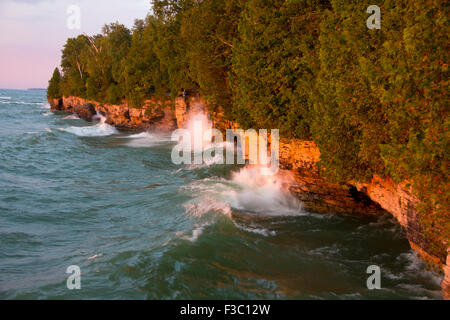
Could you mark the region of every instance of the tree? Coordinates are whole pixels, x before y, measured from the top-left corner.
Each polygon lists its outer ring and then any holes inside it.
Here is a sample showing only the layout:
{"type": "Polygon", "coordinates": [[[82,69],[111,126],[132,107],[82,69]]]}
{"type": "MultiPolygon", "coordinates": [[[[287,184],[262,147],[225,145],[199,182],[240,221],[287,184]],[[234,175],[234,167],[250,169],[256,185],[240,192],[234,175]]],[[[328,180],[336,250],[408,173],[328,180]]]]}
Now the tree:
{"type": "Polygon", "coordinates": [[[85,36],[81,35],[76,38],[69,38],[66,43],[62,52],[62,58],[61,65],[63,74],[62,89],[63,95],[68,96],[72,95],[86,98],[86,83],[88,74],[86,70],[87,66],[86,51],[89,45],[88,39],[85,36]]]}
{"type": "Polygon", "coordinates": [[[176,96],[179,92],[181,88],[198,88],[198,84],[196,84],[190,76],[190,68],[187,56],[187,45],[184,41],[181,35],[181,28],[183,19],[188,10],[192,8],[199,1],[191,0],[153,0],[153,11],[158,23],[154,24],[156,33],[155,35],[156,39],[154,48],[162,67],[167,70],[168,78],[168,88],[172,96],[176,96]]]}
{"type": "Polygon", "coordinates": [[[154,17],[150,16],[145,21],[137,20],[134,27],[130,50],[127,56],[123,61],[122,66],[122,71],[123,87],[125,95],[131,106],[138,108],[143,104],[144,100],[152,95],[165,96],[168,88],[168,76],[167,69],[161,65],[160,61],[157,56],[155,49],[157,38],[157,32],[156,27],[158,23],[154,17]]]}
{"type": "Polygon", "coordinates": [[[313,92],[315,79],[318,72],[319,66],[317,55],[318,49],[319,28],[323,10],[329,6],[328,1],[282,1],[251,0],[246,2],[239,25],[239,34],[240,40],[236,43],[233,53],[233,70],[234,74],[232,82],[234,97],[233,113],[235,118],[246,126],[255,126],[259,128],[279,128],[284,137],[309,138],[309,118],[311,106],[310,96],[313,92]]]}
{"type": "Polygon", "coordinates": [[[181,34],[183,41],[186,45],[186,56],[189,66],[189,76],[199,86],[201,95],[211,104],[219,105],[223,107],[228,115],[231,108],[232,100],[232,95],[229,78],[231,72],[234,43],[238,36],[238,25],[243,1],[239,0],[205,0],[190,8],[183,17],[181,27],[181,34]]]}
{"type": "Polygon", "coordinates": [[[59,69],[55,67],[52,77],[49,82],[49,85],[47,91],[47,98],[54,99],[58,99],[62,96],[60,88],[61,79],[61,75],[59,69]]]}

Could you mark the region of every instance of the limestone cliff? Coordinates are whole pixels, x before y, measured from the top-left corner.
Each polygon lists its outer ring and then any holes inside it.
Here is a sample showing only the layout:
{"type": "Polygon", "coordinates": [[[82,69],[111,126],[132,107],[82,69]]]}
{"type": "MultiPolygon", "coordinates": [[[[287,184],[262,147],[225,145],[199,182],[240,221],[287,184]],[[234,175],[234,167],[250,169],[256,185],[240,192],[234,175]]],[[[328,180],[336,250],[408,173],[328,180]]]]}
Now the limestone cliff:
{"type": "Polygon", "coordinates": [[[67,111],[75,113],[79,107],[89,103],[92,104],[96,111],[108,117],[106,123],[110,124],[122,129],[147,129],[149,128],[165,130],[174,130],[177,126],[175,113],[172,100],[168,99],[164,101],[155,99],[149,100],[145,102],[144,106],[138,109],[129,107],[127,103],[123,103],[119,105],[105,104],[76,97],[64,97],[61,99],[55,99],[49,100],[50,105],[52,110],[57,111],[67,111]]]}

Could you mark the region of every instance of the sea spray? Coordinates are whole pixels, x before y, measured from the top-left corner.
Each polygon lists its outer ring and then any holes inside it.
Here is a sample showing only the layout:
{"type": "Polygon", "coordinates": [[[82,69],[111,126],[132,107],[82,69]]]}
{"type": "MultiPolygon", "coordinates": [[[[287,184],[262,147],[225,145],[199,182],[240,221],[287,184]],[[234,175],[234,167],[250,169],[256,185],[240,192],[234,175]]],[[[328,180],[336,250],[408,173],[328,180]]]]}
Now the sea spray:
{"type": "Polygon", "coordinates": [[[192,235],[183,237],[190,241],[196,241],[203,233],[206,228],[220,221],[224,216],[229,218],[238,230],[267,237],[276,235],[276,231],[270,230],[270,226],[266,224],[260,225],[261,219],[281,217],[303,216],[308,214],[302,208],[301,203],[289,193],[289,186],[295,181],[290,172],[280,171],[277,175],[269,176],[262,174],[261,166],[247,166],[231,174],[231,179],[219,178],[207,178],[195,181],[182,188],[182,191],[194,198],[184,204],[185,212],[198,221],[192,235]]]}
{"type": "Polygon", "coordinates": [[[123,137],[122,138],[129,140],[126,144],[127,146],[135,148],[139,148],[152,147],[156,146],[161,145],[170,141],[170,138],[167,134],[155,132],[146,132],[148,131],[140,133],[131,135],[123,137]]]}
{"type": "Polygon", "coordinates": [[[69,120],[83,120],[80,118],[75,114],[71,114],[71,115],[66,116],[62,119],[69,120]]]}
{"type": "Polygon", "coordinates": [[[262,175],[259,166],[248,166],[232,174],[231,180],[227,180],[222,178],[208,178],[193,182],[182,189],[188,193],[198,195],[184,206],[187,212],[195,216],[201,216],[211,211],[219,212],[231,216],[232,210],[238,210],[250,214],[264,216],[289,216],[302,215],[307,214],[302,209],[301,203],[289,193],[288,187],[293,183],[293,178],[289,173],[282,171],[277,175],[273,176],[262,175]]]}

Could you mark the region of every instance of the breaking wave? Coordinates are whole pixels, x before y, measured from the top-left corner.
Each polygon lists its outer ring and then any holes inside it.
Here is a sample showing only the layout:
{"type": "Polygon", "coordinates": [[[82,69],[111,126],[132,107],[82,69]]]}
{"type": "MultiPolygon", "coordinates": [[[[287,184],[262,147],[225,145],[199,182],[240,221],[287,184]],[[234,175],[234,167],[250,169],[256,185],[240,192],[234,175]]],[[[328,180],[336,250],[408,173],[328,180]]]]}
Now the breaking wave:
{"type": "Polygon", "coordinates": [[[211,211],[220,212],[226,215],[231,215],[232,210],[236,210],[251,214],[263,216],[294,216],[307,214],[302,209],[301,203],[289,193],[288,187],[291,183],[293,178],[287,173],[283,172],[275,176],[262,175],[260,167],[246,167],[237,172],[233,173],[231,180],[227,180],[222,178],[208,178],[193,182],[183,188],[186,193],[199,195],[184,205],[186,212],[194,216],[201,216],[211,211]]]}
{"type": "Polygon", "coordinates": [[[63,118],[63,119],[70,120],[81,120],[76,114],[72,114],[70,115],[69,115],[63,118]]]}
{"type": "Polygon", "coordinates": [[[79,136],[84,137],[93,137],[108,136],[119,133],[113,126],[106,124],[106,118],[101,115],[96,116],[101,120],[98,124],[92,126],[78,127],[74,126],[66,128],[60,128],[60,130],[79,136]]]}

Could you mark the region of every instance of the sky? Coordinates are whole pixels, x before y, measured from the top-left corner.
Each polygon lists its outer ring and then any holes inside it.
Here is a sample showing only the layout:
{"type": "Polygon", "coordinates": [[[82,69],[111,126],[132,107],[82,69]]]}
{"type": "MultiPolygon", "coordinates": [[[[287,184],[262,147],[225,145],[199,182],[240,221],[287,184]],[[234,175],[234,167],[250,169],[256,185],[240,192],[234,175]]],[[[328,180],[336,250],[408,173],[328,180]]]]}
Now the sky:
{"type": "Polygon", "coordinates": [[[74,37],[82,33],[93,34],[100,33],[104,24],[117,21],[131,28],[136,18],[143,19],[150,11],[150,0],[0,0],[0,88],[11,89],[46,88],[54,69],[59,66],[62,48],[67,38],[74,37]]]}

